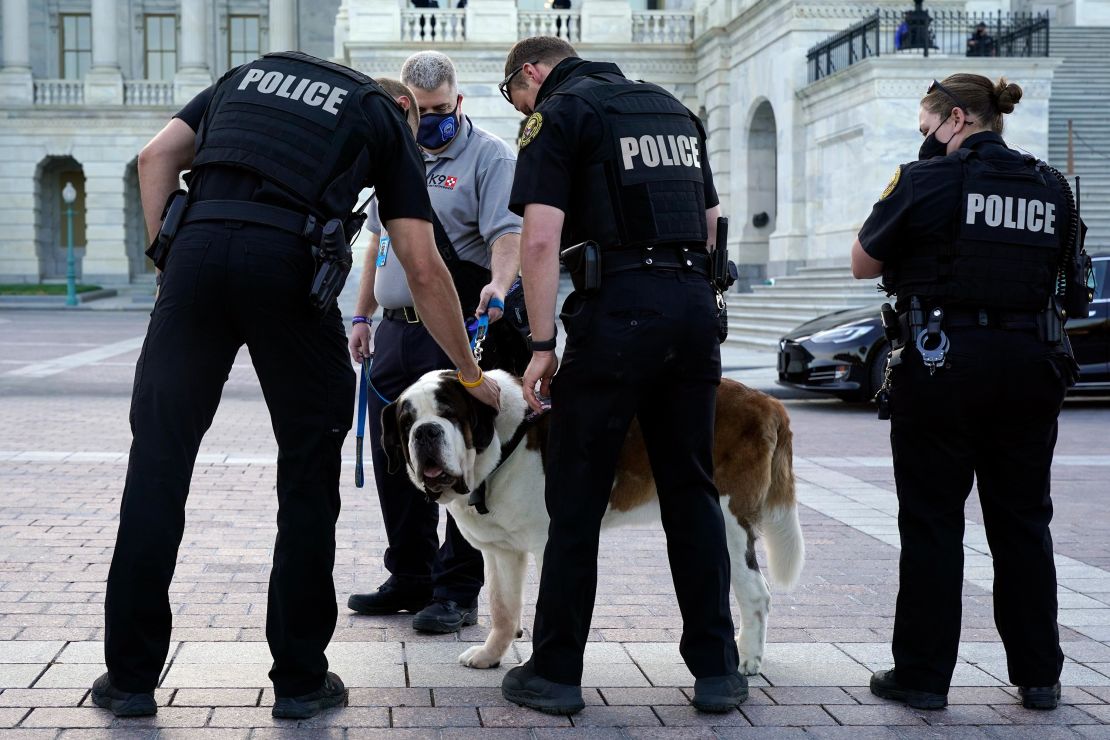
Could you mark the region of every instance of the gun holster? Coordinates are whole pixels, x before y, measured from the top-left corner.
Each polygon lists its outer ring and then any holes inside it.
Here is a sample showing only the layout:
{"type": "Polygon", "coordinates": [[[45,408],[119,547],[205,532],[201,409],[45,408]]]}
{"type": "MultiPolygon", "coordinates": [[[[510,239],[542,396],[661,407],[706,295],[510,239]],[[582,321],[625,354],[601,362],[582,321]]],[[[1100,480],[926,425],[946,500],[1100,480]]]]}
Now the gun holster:
{"type": "Polygon", "coordinates": [[[574,289],[585,295],[590,295],[599,290],[601,283],[601,260],[600,247],[595,241],[585,241],[562,250],[559,257],[570,274],[574,289]]]}
{"type": "Polygon", "coordinates": [[[317,262],[317,268],[314,276],[310,293],[310,301],[316,310],[323,313],[332,305],[343,287],[352,265],[352,251],[346,237],[342,219],[335,218],[326,222],[321,231],[320,244],[312,249],[317,262]]]}
{"type": "Polygon", "coordinates": [[[174,238],[182,222],[187,206],[187,194],[185,190],[178,189],[171,193],[166,202],[162,213],[160,230],[145,252],[146,256],[150,258],[159,271],[163,270],[174,238]]]}

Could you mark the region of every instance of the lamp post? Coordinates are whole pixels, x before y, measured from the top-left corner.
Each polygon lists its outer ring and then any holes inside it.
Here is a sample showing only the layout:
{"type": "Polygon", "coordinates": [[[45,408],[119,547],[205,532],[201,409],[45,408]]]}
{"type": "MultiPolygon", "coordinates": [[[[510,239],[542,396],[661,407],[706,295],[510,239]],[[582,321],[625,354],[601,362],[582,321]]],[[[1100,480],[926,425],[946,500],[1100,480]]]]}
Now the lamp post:
{"type": "Polygon", "coordinates": [[[62,197],[66,206],[65,210],[67,226],[67,270],[66,274],[67,284],[66,306],[77,306],[75,259],[73,232],[73,205],[76,199],[77,194],[72,182],[67,182],[62,191],[62,197]]]}

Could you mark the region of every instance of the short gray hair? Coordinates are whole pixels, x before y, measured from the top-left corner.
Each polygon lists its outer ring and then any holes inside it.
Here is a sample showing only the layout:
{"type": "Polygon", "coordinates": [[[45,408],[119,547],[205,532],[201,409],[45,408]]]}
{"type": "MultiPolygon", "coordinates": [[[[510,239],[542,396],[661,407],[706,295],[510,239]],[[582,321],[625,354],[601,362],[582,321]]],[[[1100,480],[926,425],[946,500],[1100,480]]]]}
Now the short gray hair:
{"type": "Polygon", "coordinates": [[[401,79],[406,85],[429,91],[436,90],[446,82],[452,91],[457,90],[456,74],[454,66],[450,58],[441,52],[433,51],[421,51],[411,56],[404,62],[401,72],[401,79]]]}

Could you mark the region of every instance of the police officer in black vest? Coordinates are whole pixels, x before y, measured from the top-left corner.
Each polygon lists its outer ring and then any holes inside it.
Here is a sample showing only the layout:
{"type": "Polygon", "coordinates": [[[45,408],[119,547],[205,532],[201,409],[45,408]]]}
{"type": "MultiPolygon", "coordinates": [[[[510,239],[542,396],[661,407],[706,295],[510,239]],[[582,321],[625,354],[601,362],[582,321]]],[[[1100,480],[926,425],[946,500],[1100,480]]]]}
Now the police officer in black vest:
{"type": "Polygon", "coordinates": [[[223,384],[242,345],[247,345],[268,406],[279,449],[277,473],[278,531],[269,588],[266,631],[273,659],[274,717],[303,718],[346,701],[346,689],[323,655],[338,616],[332,578],[342,445],[351,423],[355,382],[334,289],[342,284],[342,255],[360,220],[353,212],[360,189],[376,185],[381,211],[427,327],[460,369],[458,374],[477,398],[496,406],[497,384],[485,380],[470,354],[453,283],[435,249],[422,162],[400,108],[370,77],[297,52],[274,53],[232,70],[187,105],[144,149],[139,159],[140,187],[149,232],[160,233],[158,263],[163,279],[136,371],[130,417],[133,439],[105,605],[105,652],[108,671],[93,684],[92,701],[122,717],[156,713],[153,693],[167,655],[172,630],[168,590],[184,528],[184,508],[198,447],[216,412],[223,384]],[[162,207],[176,187],[180,171],[191,168],[187,209],[174,198],[161,219],[162,207]]]}
{"type": "Polygon", "coordinates": [[[924,139],[918,161],[900,166],[851,248],[853,272],[858,279],[881,276],[887,293],[897,296],[895,311],[883,311],[893,346],[887,384],[879,395],[880,409],[889,412],[901,535],[900,580],[893,639],[894,669],[874,674],[871,693],[924,709],[945,707],[960,637],[965,501],[976,479],[993,560],[995,621],[1005,647],[1009,673],[1027,708],[1056,708],[1063,657],[1058,639],[1056,582],[1051,535],[1050,469],[1062,400],[1077,371],[1063,332],[1061,300],[1054,297],[1060,267],[1075,253],[1078,222],[1068,181],[1042,162],[1007,147],[1001,136],[1004,115],[1012,112],[1022,93],[1020,86],[971,74],[956,74],[931,85],[921,103],[919,122],[924,139]]]}
{"type": "Polygon", "coordinates": [[[519,41],[508,54],[502,94],[528,118],[522,135],[510,208],[524,216],[521,257],[534,355],[524,377],[525,398],[536,412],[542,407],[535,388],[552,397],[546,499],[551,519],[534,628],[533,659],[507,673],[501,688],[507,700],[553,714],[572,714],[583,707],[580,683],[596,588],[600,522],[609,500],[618,455],[633,417],[639,418],[657,484],[673,577],[685,625],[680,650],[696,680],[694,706],[709,711],[727,711],[747,698],[747,680],[740,674],[729,601],[730,567],[718,494],[712,479],[713,417],[721,370],[715,296],[709,284],[707,244],[713,240],[718,209],[700,121],[667,92],[655,85],[627,80],[614,64],[585,61],[561,38],[539,37],[519,41]],[[576,285],[561,312],[567,337],[562,366],[558,368],[553,317],[559,274],[560,245],[576,285]]]}

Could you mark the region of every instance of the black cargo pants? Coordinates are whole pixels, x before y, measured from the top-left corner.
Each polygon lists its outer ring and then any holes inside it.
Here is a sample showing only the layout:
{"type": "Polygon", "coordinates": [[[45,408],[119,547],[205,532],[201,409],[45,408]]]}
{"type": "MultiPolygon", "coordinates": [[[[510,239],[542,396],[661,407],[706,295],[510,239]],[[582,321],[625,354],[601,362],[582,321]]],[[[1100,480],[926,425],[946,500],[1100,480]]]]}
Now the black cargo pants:
{"type": "Polygon", "coordinates": [[[718,493],[713,482],[713,444],[716,393],[721,371],[715,298],[705,276],[671,270],[638,270],[604,276],[600,294],[587,298],[576,292],[565,301],[562,316],[567,338],[561,366],[551,385],[552,405],[547,461],[546,504],[551,520],[544,559],[534,630],[534,667],[540,676],[564,684],[579,684],[596,591],[600,524],[608,503],[618,457],[633,416],[638,417],[657,486],[672,576],[684,623],[680,652],[695,677],[720,676],[737,672],[738,654],[729,604],[730,563],[718,493]]]}
{"type": "Polygon", "coordinates": [[[970,328],[948,331],[951,343],[946,366],[930,376],[915,349],[908,347],[894,372],[891,396],[891,439],[898,499],[901,543],[899,586],[893,640],[893,655],[899,683],[924,691],[947,694],[956,661],[961,628],[961,596],[963,581],[964,504],[976,479],[994,568],[994,617],[1006,651],[1010,682],[1022,686],[1052,686],[1059,678],[1063,662],[1057,623],[1057,586],[1049,524],[1053,513],[1050,495],[1050,469],[1057,436],[1057,421],[1066,389],[1059,357],[1031,331],[1006,331],[989,328],[970,328]]]}
{"type": "Polygon", "coordinates": [[[274,662],[270,674],[277,696],[297,696],[320,688],[328,665],[324,652],[334,630],[337,611],[332,575],[335,552],[335,526],[340,511],[339,482],[341,448],[351,423],[355,381],[340,313],[334,304],[324,317],[314,314],[307,303],[314,265],[306,243],[282,232],[258,225],[191,224],[183,228],[173,245],[136,370],[130,417],[133,435],[116,544],[107,584],[105,645],[106,661],[113,686],[132,693],[153,691],[166,658],[172,628],[168,592],[185,523],[185,505],[198,447],[216,412],[225,380],[240,347],[246,343],[265,398],[279,448],[277,470],[278,530],[269,587],[266,632],[274,662]]]}

